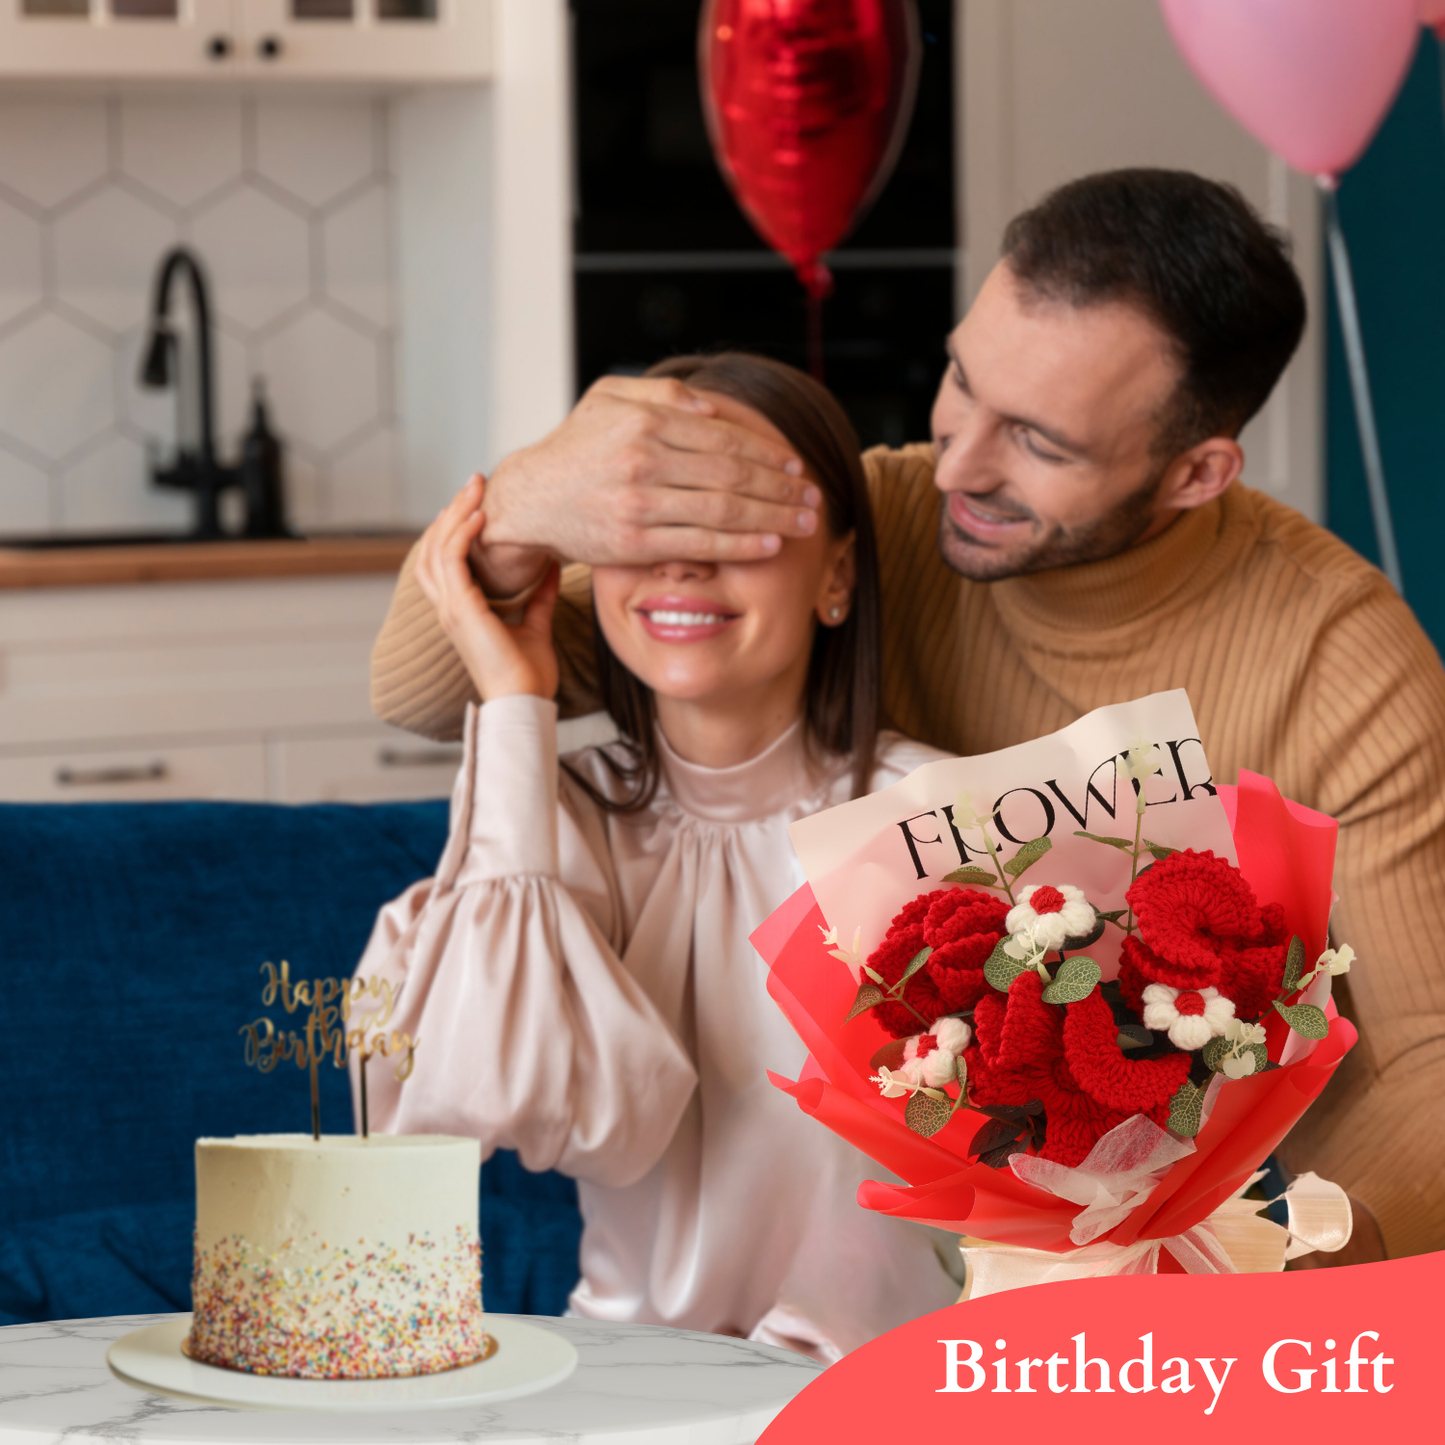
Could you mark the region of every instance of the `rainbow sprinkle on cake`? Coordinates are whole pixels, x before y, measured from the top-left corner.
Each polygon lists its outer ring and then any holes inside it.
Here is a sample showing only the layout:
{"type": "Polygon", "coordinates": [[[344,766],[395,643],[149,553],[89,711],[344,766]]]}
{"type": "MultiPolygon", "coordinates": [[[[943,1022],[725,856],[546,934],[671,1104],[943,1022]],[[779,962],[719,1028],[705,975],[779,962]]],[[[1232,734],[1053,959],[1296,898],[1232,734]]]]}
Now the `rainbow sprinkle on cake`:
{"type": "Polygon", "coordinates": [[[313,1240],[267,1255],[235,1235],[207,1249],[196,1247],[193,1285],[194,1323],[185,1350],[198,1361],[257,1374],[316,1379],[376,1378],[435,1373],[476,1362],[487,1352],[481,1301],[480,1249],[459,1227],[455,1241],[444,1250],[432,1239],[411,1237],[401,1249],[359,1240],[352,1247],[313,1240]]]}
{"type": "Polygon", "coordinates": [[[266,1136],[228,1140],[200,1140],[197,1145],[197,1217],[192,1288],[194,1314],[185,1352],[198,1362],[261,1375],[328,1380],[371,1379],[431,1374],[472,1364],[490,1353],[483,1322],[476,1192],[481,1153],[477,1142],[433,1136],[382,1136],[313,1140],[308,1136],[266,1136]]]}

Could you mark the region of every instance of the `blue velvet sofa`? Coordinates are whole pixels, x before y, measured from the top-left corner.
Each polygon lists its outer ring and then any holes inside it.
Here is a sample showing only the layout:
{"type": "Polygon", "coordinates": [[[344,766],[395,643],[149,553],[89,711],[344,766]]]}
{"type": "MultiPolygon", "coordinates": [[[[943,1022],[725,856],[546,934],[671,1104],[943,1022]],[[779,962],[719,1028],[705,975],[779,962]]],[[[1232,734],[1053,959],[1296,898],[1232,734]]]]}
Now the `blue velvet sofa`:
{"type": "MultiPolygon", "coordinates": [[[[6,1085],[0,1113],[0,1324],[189,1308],[194,1138],[310,1129],[309,1079],[289,1063],[264,1076],[245,1066],[242,1026],[261,1015],[262,962],[288,960],[294,977],[341,976],[353,970],[380,905],[433,869],[445,838],[445,804],[310,807],[175,803],[86,805],[0,805],[0,1047],[6,1085]]],[[[530,1174],[504,1152],[486,1161],[480,1182],[485,1298],[490,1310],[559,1314],[576,1279],[580,1224],[572,1182],[554,1174],[530,1174]]],[[[348,1132],[352,1118],[345,1074],[322,1070],[322,1122],[325,1132],[348,1132]]]]}

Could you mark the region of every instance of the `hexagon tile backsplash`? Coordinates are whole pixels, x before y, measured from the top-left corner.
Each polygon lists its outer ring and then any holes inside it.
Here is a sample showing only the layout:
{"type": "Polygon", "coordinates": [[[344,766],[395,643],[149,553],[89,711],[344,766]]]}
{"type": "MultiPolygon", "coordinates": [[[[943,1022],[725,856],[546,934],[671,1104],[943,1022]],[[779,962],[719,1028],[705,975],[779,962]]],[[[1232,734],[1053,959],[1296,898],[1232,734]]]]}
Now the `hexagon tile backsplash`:
{"type": "Polygon", "coordinates": [[[233,459],[246,422],[251,377],[265,377],[274,425],[287,443],[288,503],[293,524],[304,529],[386,525],[402,518],[394,396],[393,186],[387,160],[387,108],[384,99],[206,98],[18,98],[0,102],[0,533],[185,528],[191,517],[191,499],[150,487],[147,447],[175,443],[175,396],[140,391],[136,378],[156,264],[164,249],[180,240],[196,248],[208,267],[215,301],[218,424],[223,461],[233,459]]]}

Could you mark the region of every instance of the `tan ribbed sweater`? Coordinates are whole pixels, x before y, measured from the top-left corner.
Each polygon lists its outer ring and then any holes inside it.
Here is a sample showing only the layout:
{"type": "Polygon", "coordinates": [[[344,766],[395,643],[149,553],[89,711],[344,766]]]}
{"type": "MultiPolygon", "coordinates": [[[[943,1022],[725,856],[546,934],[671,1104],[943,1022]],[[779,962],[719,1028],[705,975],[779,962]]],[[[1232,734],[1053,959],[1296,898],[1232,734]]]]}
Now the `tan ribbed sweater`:
{"type": "MultiPolygon", "coordinates": [[[[884,604],[885,700],[893,723],[908,734],[963,756],[987,752],[1052,732],[1097,707],[1180,686],[1188,690],[1216,779],[1232,782],[1243,767],[1272,777],[1285,794],[1340,820],[1335,938],[1354,946],[1360,958],[1338,997],[1361,1030],[1361,1043],[1282,1149],[1288,1166],[1333,1178],[1372,1208],[1393,1256],[1445,1249],[1445,879],[1445,669],[1412,614],[1379,573],[1334,536],[1260,493],[1236,484],[1219,502],[1181,516],[1162,536],[1109,560],[986,585],[963,580],[944,565],[936,545],[939,506],[929,446],[867,454],[878,530],[884,604]]],[[[459,737],[470,682],[414,580],[409,559],[373,657],[373,702],[383,719],[433,737],[459,737]]],[[[572,713],[591,709],[590,602],[585,568],[570,569],[556,631],[564,665],[563,706],[572,713]]]]}

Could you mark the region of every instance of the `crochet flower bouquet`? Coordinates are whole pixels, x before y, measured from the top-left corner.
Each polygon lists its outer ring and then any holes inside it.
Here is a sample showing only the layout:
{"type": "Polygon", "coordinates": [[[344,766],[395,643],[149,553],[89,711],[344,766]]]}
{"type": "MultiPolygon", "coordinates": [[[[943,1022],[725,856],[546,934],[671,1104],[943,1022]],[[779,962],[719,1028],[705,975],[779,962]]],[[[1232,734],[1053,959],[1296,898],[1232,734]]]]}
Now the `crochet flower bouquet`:
{"type": "Polygon", "coordinates": [[[1348,1204],[1339,1188],[1306,1174],[1287,1192],[1288,1230],[1261,1216],[1262,1202],[1240,1198],[1269,1154],[1322,1089],[1356,1036],[1330,1000],[1331,978],[1349,969],[1351,950],[1326,948],[1336,824],[1281,797],[1269,780],[1244,772],[1237,789],[1214,785],[1182,745],[1198,742],[1186,697],[1177,692],[1091,715],[1055,737],[986,758],[928,765],[894,788],[795,827],[795,842],[830,917],[806,885],[753,935],[771,969],[769,987],[811,1054],[797,1082],[770,1076],[809,1112],[908,1183],[865,1183],[861,1206],[965,1234],[973,1295],[1040,1280],[1103,1273],[1281,1268],[1287,1256],[1343,1246],[1349,1235],[1348,1204]],[[1160,726],[1159,741],[1113,746],[1133,722],[1160,726]],[[982,784],[931,810],[921,807],[962,778],[982,784]],[[838,939],[853,905],[865,916],[846,947],[838,939]],[[1018,821],[1034,815],[1050,828],[1029,838],[1018,821]],[[1090,828],[1092,803],[1119,832],[1090,828]],[[976,796],[999,797],[991,812],[975,810],[976,796]],[[1066,761],[1084,786],[1068,787],[1066,761]]]}

